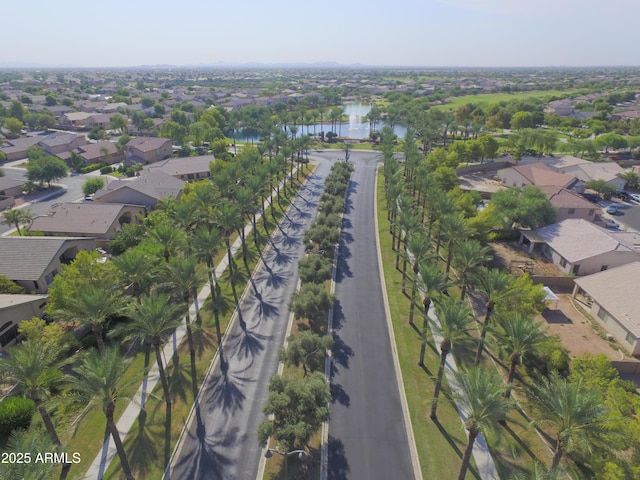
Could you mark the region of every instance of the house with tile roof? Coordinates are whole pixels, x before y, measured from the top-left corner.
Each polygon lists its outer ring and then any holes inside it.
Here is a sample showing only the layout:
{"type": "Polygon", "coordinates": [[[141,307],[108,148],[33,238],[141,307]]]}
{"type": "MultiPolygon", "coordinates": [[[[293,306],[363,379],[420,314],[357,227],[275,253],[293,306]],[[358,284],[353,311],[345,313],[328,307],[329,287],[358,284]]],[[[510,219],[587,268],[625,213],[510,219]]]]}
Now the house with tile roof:
{"type": "Polygon", "coordinates": [[[560,173],[547,165],[543,162],[536,162],[527,164],[518,165],[499,170],[497,173],[504,185],[508,187],[522,187],[530,185],[540,186],[556,186],[571,190],[578,190],[582,185],[575,176],[560,173]]]}
{"type": "Polygon", "coordinates": [[[42,135],[37,136],[31,136],[8,140],[0,145],[0,149],[6,156],[6,161],[13,161],[27,158],[27,149],[36,145],[46,137],[42,135]]]}
{"type": "Polygon", "coordinates": [[[626,182],[621,176],[625,170],[615,162],[593,162],[582,160],[583,161],[557,162],[552,166],[559,172],[568,175],[574,176],[580,180],[585,184],[591,180],[603,180],[615,186],[617,190],[623,190],[626,182]]]}
{"type": "Polygon", "coordinates": [[[113,181],[106,186],[95,193],[93,198],[95,203],[103,203],[107,204],[116,203],[121,203],[138,205],[142,205],[149,209],[153,209],[157,203],[162,198],[172,197],[176,199],[180,198],[185,182],[161,171],[154,171],[139,177],[132,178],[113,181]]]}
{"type": "Polygon", "coordinates": [[[544,192],[551,204],[556,210],[556,220],[557,222],[570,218],[584,219],[593,222],[597,214],[600,210],[597,206],[574,192],[565,188],[558,186],[549,185],[547,186],[539,186],[540,190],[544,192]]]}
{"type": "Polygon", "coordinates": [[[63,264],[69,263],[75,258],[79,251],[84,250],[90,251],[96,248],[96,244],[94,238],[42,237],[23,237],[8,236],[0,238],[0,273],[21,286],[28,292],[46,293],[55,275],[59,273],[63,264]]]}
{"type": "Polygon", "coordinates": [[[62,132],[57,132],[45,136],[36,144],[43,149],[47,154],[55,155],[63,152],[67,152],[86,144],[87,140],[85,136],[72,133],[62,132]]]}
{"type": "Polygon", "coordinates": [[[585,301],[589,307],[589,312],[601,325],[608,332],[622,345],[628,349],[634,356],[640,356],[640,298],[636,281],[640,276],[640,262],[636,261],[597,273],[576,279],[573,296],[585,301]]]}
{"type": "Polygon", "coordinates": [[[565,219],[565,220],[531,231],[521,231],[520,244],[527,244],[529,253],[537,252],[557,265],[563,273],[575,275],[588,275],[640,260],[640,233],[632,232],[613,231],[598,226],[584,219],[565,219]]]}
{"type": "Polygon", "coordinates": [[[211,177],[210,168],[210,164],[216,160],[214,155],[203,155],[201,156],[172,158],[148,165],[141,171],[140,176],[143,177],[154,172],[162,172],[166,174],[185,181],[191,181],[203,179],[211,177]]]}
{"type": "Polygon", "coordinates": [[[119,233],[124,223],[138,223],[138,215],[145,216],[146,208],[140,205],[116,204],[99,204],[92,202],[90,203],[62,203],[53,205],[51,209],[46,215],[35,217],[27,228],[28,231],[41,232],[46,236],[90,237],[95,239],[96,244],[100,246],[104,245],[119,233]]]}
{"type": "Polygon", "coordinates": [[[172,140],[158,137],[135,137],[128,142],[126,149],[126,154],[125,165],[129,166],[136,162],[140,163],[144,165],[160,161],[171,157],[173,153],[171,141],[172,140]]]}

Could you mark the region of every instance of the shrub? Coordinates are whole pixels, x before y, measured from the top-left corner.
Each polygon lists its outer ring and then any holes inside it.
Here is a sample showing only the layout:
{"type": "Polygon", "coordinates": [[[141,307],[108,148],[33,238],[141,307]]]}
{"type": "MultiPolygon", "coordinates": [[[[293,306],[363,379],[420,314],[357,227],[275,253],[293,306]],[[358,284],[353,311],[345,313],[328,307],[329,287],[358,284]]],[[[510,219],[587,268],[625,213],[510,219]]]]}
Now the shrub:
{"type": "Polygon", "coordinates": [[[103,174],[108,174],[113,172],[113,168],[112,167],[107,165],[100,168],[100,173],[103,174]]]}
{"type": "Polygon", "coordinates": [[[81,168],[81,173],[88,173],[97,170],[99,170],[103,165],[99,163],[94,163],[96,164],[91,164],[87,166],[81,168]]]}
{"type": "Polygon", "coordinates": [[[29,427],[33,415],[35,411],[35,406],[34,401],[20,397],[10,397],[0,402],[0,435],[9,435],[14,429],[25,429],[29,427]]]}
{"type": "Polygon", "coordinates": [[[299,260],[299,275],[301,282],[306,283],[312,282],[313,283],[322,283],[327,280],[331,279],[332,273],[332,262],[318,254],[311,254],[299,260]]]}

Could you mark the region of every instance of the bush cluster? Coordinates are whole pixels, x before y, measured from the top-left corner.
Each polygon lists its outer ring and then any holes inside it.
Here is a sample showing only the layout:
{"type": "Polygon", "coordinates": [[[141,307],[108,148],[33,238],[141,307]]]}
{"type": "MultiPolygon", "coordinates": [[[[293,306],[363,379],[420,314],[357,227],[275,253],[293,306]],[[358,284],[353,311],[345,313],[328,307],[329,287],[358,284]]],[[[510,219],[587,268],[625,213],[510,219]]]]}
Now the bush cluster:
{"type": "Polygon", "coordinates": [[[10,397],[0,402],[0,436],[8,436],[13,430],[20,429],[24,429],[28,428],[35,410],[35,406],[34,401],[20,397],[10,397]]]}
{"type": "Polygon", "coordinates": [[[81,168],[81,173],[88,173],[97,170],[101,169],[103,166],[102,164],[98,163],[94,163],[81,168]]]}

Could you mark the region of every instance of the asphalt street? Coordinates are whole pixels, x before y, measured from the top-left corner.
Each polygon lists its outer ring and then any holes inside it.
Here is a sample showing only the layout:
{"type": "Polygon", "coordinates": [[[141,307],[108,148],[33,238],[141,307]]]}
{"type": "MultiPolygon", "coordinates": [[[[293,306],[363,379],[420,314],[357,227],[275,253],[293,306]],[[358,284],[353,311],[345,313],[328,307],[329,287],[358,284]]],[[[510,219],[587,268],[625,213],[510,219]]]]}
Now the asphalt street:
{"type": "MultiPolygon", "coordinates": [[[[38,201],[38,199],[34,200],[27,207],[33,212],[34,216],[45,215],[50,209],[51,205],[58,203],[75,201],[83,197],[82,190],[82,184],[91,176],[87,175],[80,175],[76,176],[69,176],[54,182],[58,185],[64,185],[67,191],[63,194],[53,199],[38,201]]],[[[13,167],[1,166],[7,178],[26,180],[26,169],[13,167]]],[[[12,226],[0,224],[0,235],[13,228],[12,226]]],[[[37,198],[47,198],[50,192],[44,192],[37,198]]]]}
{"type": "Polygon", "coordinates": [[[333,399],[329,424],[328,479],[382,480],[414,478],[407,432],[405,426],[386,318],[379,273],[374,216],[375,169],[379,154],[353,151],[350,159],[356,166],[349,186],[347,207],[343,221],[343,230],[336,276],[336,302],[333,320],[335,345],[332,352],[331,386],[333,399]]]}
{"type": "Polygon", "coordinates": [[[264,253],[264,266],[254,275],[238,311],[238,318],[231,326],[219,354],[214,361],[213,369],[202,389],[191,424],[187,425],[181,441],[178,445],[165,479],[216,480],[255,480],[262,450],[257,441],[256,427],[265,419],[262,408],[268,394],[268,379],[277,371],[279,351],[283,344],[289,317],[288,303],[297,283],[297,260],[304,255],[302,237],[316,213],[319,197],[324,187],[324,179],[330,170],[330,162],[322,161],[300,191],[277,233],[272,238],[271,246],[264,253]]]}

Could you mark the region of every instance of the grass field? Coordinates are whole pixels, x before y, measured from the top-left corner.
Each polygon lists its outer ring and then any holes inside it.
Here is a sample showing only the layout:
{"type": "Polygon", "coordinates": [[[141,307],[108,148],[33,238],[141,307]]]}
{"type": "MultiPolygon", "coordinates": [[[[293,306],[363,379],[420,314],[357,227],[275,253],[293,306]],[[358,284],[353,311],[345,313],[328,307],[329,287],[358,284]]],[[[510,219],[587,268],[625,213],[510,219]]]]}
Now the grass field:
{"type": "Polygon", "coordinates": [[[565,97],[574,92],[566,90],[568,91],[548,90],[550,91],[526,92],[520,92],[511,94],[505,93],[472,95],[452,98],[450,102],[442,105],[434,106],[433,108],[445,109],[449,110],[454,109],[469,103],[477,104],[486,103],[495,103],[512,100],[520,100],[529,98],[546,99],[554,96],[565,97]]]}

